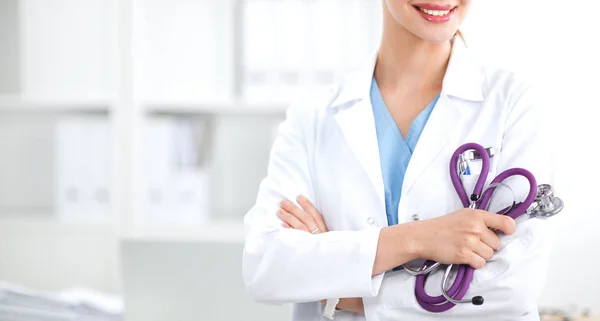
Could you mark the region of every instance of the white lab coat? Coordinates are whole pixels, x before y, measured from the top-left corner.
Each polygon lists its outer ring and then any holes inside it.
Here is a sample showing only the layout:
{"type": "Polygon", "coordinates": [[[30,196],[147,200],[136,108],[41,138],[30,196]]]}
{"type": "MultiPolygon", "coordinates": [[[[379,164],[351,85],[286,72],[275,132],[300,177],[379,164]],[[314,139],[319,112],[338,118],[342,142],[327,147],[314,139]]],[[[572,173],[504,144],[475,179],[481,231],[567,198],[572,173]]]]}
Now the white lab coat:
{"type": "MultiPolygon", "coordinates": [[[[322,320],[323,305],[317,301],[327,298],[362,297],[365,305],[365,316],[341,311],[335,320],[410,321],[451,319],[468,320],[539,320],[536,304],[545,282],[550,246],[551,220],[530,220],[520,223],[515,234],[502,237],[502,245],[485,267],[476,271],[466,298],[481,294],[486,301],[483,306],[459,305],[447,312],[436,314],[424,311],[414,297],[415,278],[402,271],[371,276],[380,230],[387,225],[383,184],[376,133],[369,93],[376,58],[374,54],[366,65],[348,76],[341,84],[321,93],[314,93],[289,108],[271,152],[267,177],[262,181],[255,204],[245,216],[246,237],[243,258],[243,276],[250,295],[255,301],[272,304],[294,303],[292,320],[322,320]],[[308,197],[323,215],[330,232],[316,235],[294,229],[283,229],[276,212],[282,199],[294,201],[299,193],[308,197]]],[[[507,168],[522,167],[532,171],[539,183],[552,183],[552,169],[543,129],[544,106],[538,104],[532,87],[513,73],[486,65],[477,60],[460,39],[455,41],[440,98],[432,113],[416,147],[405,176],[398,213],[400,224],[411,221],[416,213],[421,220],[448,214],[462,207],[449,178],[449,159],[456,148],[463,143],[473,142],[502,150],[493,160],[488,181],[507,168]]],[[[426,287],[430,295],[440,295],[441,272],[430,276],[426,287]]],[[[523,178],[508,180],[520,201],[525,198],[527,184],[523,178]]],[[[477,174],[465,180],[465,185],[473,187],[477,174]]],[[[494,201],[507,201],[505,193],[494,201]]]]}

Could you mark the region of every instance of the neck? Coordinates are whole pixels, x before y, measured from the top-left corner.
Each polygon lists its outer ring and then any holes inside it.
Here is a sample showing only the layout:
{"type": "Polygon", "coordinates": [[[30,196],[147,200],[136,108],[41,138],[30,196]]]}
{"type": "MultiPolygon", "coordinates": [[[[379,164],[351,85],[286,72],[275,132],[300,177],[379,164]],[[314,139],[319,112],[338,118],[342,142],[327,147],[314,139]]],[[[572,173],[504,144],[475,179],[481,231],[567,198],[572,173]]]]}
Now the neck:
{"type": "Polygon", "coordinates": [[[388,10],[384,10],[382,40],[375,68],[375,78],[380,86],[390,88],[404,88],[404,90],[440,90],[451,52],[451,42],[435,43],[428,42],[416,36],[394,21],[388,10]]]}

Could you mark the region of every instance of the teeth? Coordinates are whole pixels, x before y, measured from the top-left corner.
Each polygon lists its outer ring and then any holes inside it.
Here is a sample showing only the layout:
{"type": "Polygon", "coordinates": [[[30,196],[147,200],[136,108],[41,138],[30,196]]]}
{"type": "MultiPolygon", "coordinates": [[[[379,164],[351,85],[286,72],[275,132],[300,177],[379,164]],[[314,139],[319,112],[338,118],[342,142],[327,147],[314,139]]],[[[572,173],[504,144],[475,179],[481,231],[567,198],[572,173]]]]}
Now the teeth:
{"type": "Polygon", "coordinates": [[[447,15],[450,11],[451,10],[431,10],[425,9],[418,7],[419,10],[429,15],[436,16],[443,16],[447,15]]]}

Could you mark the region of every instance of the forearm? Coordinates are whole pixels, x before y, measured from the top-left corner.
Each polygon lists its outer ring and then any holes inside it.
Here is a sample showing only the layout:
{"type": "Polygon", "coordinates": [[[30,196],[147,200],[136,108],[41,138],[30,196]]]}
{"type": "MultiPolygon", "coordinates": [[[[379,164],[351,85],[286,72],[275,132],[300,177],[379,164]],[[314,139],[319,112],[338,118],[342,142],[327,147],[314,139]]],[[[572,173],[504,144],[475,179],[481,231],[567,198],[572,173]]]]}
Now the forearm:
{"type": "Polygon", "coordinates": [[[380,233],[378,245],[372,275],[377,275],[383,273],[412,260],[419,258],[418,243],[416,239],[420,225],[416,223],[407,223],[383,228],[380,233]]]}
{"type": "Polygon", "coordinates": [[[250,228],[244,252],[244,276],[250,295],[257,301],[278,303],[316,301],[325,298],[359,297],[376,295],[381,281],[381,276],[375,277],[370,276],[375,259],[380,229],[330,232],[318,235],[311,235],[303,231],[291,230],[282,230],[264,234],[254,234],[250,228]]]}
{"type": "MultiPolygon", "coordinates": [[[[364,314],[364,306],[362,298],[341,298],[336,307],[336,309],[355,313],[364,314]]],[[[322,300],[321,303],[323,304],[327,304],[327,300],[322,300]]]]}
{"type": "Polygon", "coordinates": [[[244,278],[250,294],[256,301],[279,303],[318,300],[325,298],[353,298],[377,295],[383,273],[418,257],[415,245],[416,231],[415,222],[390,227],[357,231],[337,231],[314,235],[298,230],[279,230],[265,229],[263,224],[247,224],[247,235],[244,254],[244,278]],[[329,286],[315,288],[315,284],[329,286]],[[303,282],[308,279],[312,282],[303,282]]]}
{"type": "MultiPolygon", "coordinates": [[[[417,247],[414,243],[415,238],[414,236],[420,226],[413,223],[409,223],[383,228],[380,232],[376,256],[373,268],[373,275],[377,275],[394,268],[407,262],[418,258],[418,251],[417,247]],[[402,244],[402,246],[397,245],[402,244]]],[[[337,309],[360,314],[364,314],[364,307],[362,298],[342,298],[337,305],[337,309]]],[[[325,304],[327,300],[323,300],[322,303],[325,304]]]]}

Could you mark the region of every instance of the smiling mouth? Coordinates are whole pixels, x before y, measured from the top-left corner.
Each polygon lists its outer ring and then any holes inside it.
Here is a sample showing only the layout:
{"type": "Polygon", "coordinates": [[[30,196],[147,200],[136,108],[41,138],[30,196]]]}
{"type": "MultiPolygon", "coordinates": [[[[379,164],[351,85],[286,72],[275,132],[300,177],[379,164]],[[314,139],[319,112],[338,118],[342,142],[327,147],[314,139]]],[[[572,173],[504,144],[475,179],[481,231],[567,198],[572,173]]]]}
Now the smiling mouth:
{"type": "Polygon", "coordinates": [[[428,9],[424,8],[414,5],[413,7],[421,12],[433,17],[443,17],[448,15],[458,7],[456,7],[448,10],[444,10],[428,9]]]}

